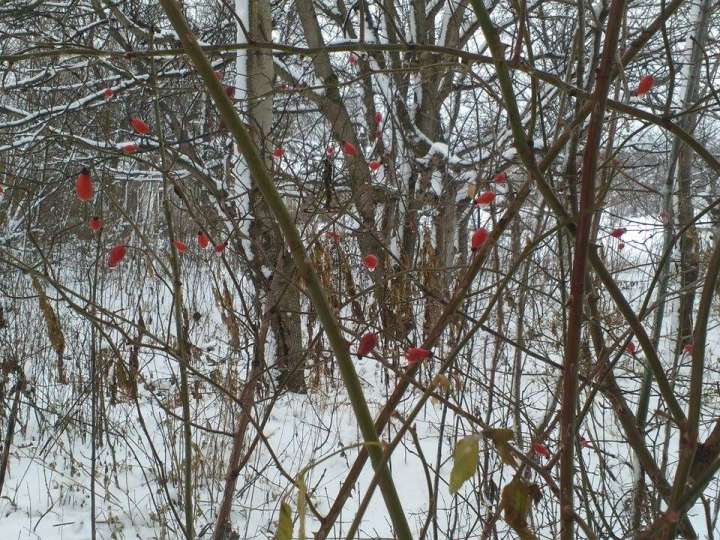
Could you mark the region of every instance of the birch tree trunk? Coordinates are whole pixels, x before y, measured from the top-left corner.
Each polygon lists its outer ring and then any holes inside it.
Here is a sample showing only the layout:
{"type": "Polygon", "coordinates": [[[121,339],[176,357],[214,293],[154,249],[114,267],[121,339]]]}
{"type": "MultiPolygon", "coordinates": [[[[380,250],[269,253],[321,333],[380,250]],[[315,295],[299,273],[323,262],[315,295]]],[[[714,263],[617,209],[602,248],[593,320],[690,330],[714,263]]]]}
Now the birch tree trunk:
{"type": "MultiPolygon", "coordinates": [[[[680,289],[681,289],[678,332],[675,350],[676,356],[680,354],[684,345],[692,342],[692,324],[695,295],[694,285],[697,281],[699,274],[699,253],[698,236],[696,228],[692,223],[694,216],[692,197],[692,181],[694,152],[677,137],[674,142],[670,165],[677,184],[677,228],[689,227],[680,239],[680,289]]],[[[710,2],[706,0],[698,0],[692,7],[690,23],[694,28],[686,43],[686,51],[683,55],[683,62],[681,92],[684,84],[684,92],[681,107],[687,110],[698,98],[700,87],[700,75],[702,64],[701,56],[706,42],[709,19],[710,2]]],[[[695,109],[681,117],[679,124],[681,128],[689,133],[693,132],[699,120],[699,111],[695,109]]],[[[672,193],[672,183],[669,187],[672,193]]]]}
{"type": "MultiPolygon", "coordinates": [[[[274,271],[279,271],[281,280],[278,294],[271,317],[271,353],[270,364],[275,364],[280,373],[279,383],[292,392],[306,393],[306,384],[303,366],[304,362],[300,314],[300,293],[294,282],[295,269],[275,220],[253,181],[250,191],[250,202],[253,219],[249,234],[253,241],[255,286],[257,291],[267,291],[274,271]]],[[[267,168],[272,171],[273,161],[272,157],[273,141],[269,138],[273,125],[273,91],[274,71],[272,51],[268,49],[250,49],[247,53],[247,112],[255,145],[260,149],[267,168]]],[[[249,0],[249,30],[251,41],[270,42],[272,38],[272,17],[270,1],[265,0],[249,0]]],[[[257,347],[262,348],[265,344],[259,343],[257,347]]]]}

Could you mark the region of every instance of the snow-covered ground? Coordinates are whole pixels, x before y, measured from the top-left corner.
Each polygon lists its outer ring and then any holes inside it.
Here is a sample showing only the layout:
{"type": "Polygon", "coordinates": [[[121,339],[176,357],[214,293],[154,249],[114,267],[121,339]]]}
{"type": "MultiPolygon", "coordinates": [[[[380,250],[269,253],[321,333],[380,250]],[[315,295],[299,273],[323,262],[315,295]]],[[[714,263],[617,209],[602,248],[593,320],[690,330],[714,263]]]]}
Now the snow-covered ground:
{"type": "MultiPolygon", "coordinates": [[[[95,477],[97,539],[180,539],[178,516],[182,519],[182,440],[178,366],[162,348],[169,335],[172,295],[161,279],[148,276],[140,256],[103,279],[98,301],[127,335],[104,326],[95,333],[103,353],[97,357],[101,393],[95,404],[103,421],[97,428],[95,477]],[[137,321],[140,310],[151,334],[141,354],[137,406],[119,390],[111,395],[118,362],[112,347],[127,361],[137,331],[116,317],[137,321]]],[[[0,332],[3,355],[20,359],[33,391],[24,397],[11,451],[10,466],[0,500],[0,539],[91,540],[92,399],[89,368],[90,324],[64,301],[55,303],[66,334],[65,362],[69,383],[58,382],[56,354],[49,348],[43,320],[34,300],[9,301],[11,325],[0,332]]],[[[281,501],[286,496],[295,510],[297,494],[291,483],[300,470],[316,461],[306,476],[310,501],[319,514],[326,514],[358,451],[359,431],[337,370],[329,371],[329,352],[311,356],[308,395],[285,394],[274,400],[271,378],[266,379],[253,414],[264,435],[240,474],[231,520],[239,538],[273,538],[281,501]]],[[[513,478],[513,469],[502,464],[489,442],[482,440],[478,472],[453,498],[447,491],[455,440],[480,430],[441,404],[430,400],[414,423],[417,443],[409,435],[393,455],[391,469],[408,519],[416,538],[423,527],[437,481],[437,520],[431,524],[428,538],[477,538],[498,509],[500,488],[513,478]]],[[[196,348],[192,367],[238,395],[246,376],[251,347],[250,336],[243,336],[237,350],[228,349],[229,336],[213,288],[228,277],[217,258],[194,255],[185,259],[185,299],[189,314],[200,313],[197,321],[190,317],[190,341],[196,348]]],[[[196,530],[209,538],[221,495],[238,407],[211,384],[191,375],[196,530]]],[[[580,429],[592,446],[581,451],[585,481],[604,496],[605,506],[582,508],[580,512],[602,514],[617,535],[630,523],[634,462],[608,403],[599,397],[580,429]]],[[[480,331],[455,367],[450,400],[496,427],[516,428],[508,399],[513,390],[513,348],[480,331]],[[489,379],[496,358],[495,380],[489,379]],[[492,383],[493,405],[488,409],[492,383]]],[[[626,219],[625,249],[617,250],[618,240],[604,236],[605,257],[629,300],[639,307],[654,267],[664,227],[658,218],[626,219]]],[[[530,450],[537,426],[553,406],[559,373],[544,363],[523,354],[520,384],[522,449],[542,463],[546,462],[530,450]]],[[[526,310],[527,346],[554,362],[562,362],[562,350],[552,344],[558,338],[546,299],[530,300],[526,310]]],[[[374,358],[355,362],[373,415],[383,407],[397,378],[374,358]]],[[[529,474],[542,487],[543,499],[533,512],[532,524],[540,538],[553,538],[557,531],[558,503],[540,477],[529,474]]],[[[360,526],[357,538],[392,538],[392,529],[380,493],[375,495],[360,526]]],[[[623,355],[615,372],[631,404],[635,404],[642,370],[642,351],[635,357],[623,355]]],[[[344,538],[373,474],[368,464],[329,537],[344,538]]],[[[83,295],[90,292],[86,261],[79,261],[76,269],[62,274],[62,283],[83,295]]],[[[666,431],[657,415],[658,397],[652,394],[648,439],[659,443],[653,450],[659,460],[666,431]]],[[[390,440],[421,394],[415,390],[403,401],[383,438],[390,440]]],[[[702,535],[707,529],[701,503],[691,513],[693,524],[702,535]]],[[[382,342],[386,357],[403,363],[400,345],[382,342]]],[[[662,361],[672,368],[671,342],[663,338],[659,350],[662,361]]],[[[718,334],[715,317],[708,346],[708,358],[716,358],[718,334]]],[[[543,441],[553,455],[559,450],[557,428],[543,441]]],[[[710,394],[700,441],[716,412],[710,394]]],[[[509,309],[503,332],[515,336],[515,313],[509,309]]],[[[671,437],[668,477],[672,481],[677,441],[671,437]]],[[[607,328],[609,337],[618,338],[623,330],[622,320],[615,316],[616,326],[607,328]]],[[[544,276],[533,266],[530,284],[540,286],[544,276]]],[[[667,334],[674,323],[675,303],[665,317],[667,334]]],[[[319,523],[308,510],[308,533],[318,530],[319,523]]],[[[421,381],[427,383],[438,363],[423,369],[421,381]]],[[[610,298],[602,298],[602,308],[612,323],[610,298]]],[[[500,519],[501,538],[515,538],[500,519]]],[[[29,278],[16,277],[18,287],[29,289],[29,278]]],[[[233,291],[233,305],[243,319],[241,303],[233,291]]],[[[494,282],[489,272],[475,290],[494,282]]],[[[678,378],[686,370],[688,357],[682,357],[678,378]]],[[[707,491],[717,501],[717,483],[707,491]]],[[[49,297],[58,298],[58,293],[48,286],[49,297]]],[[[707,381],[719,380],[711,369],[707,381]]],[[[447,350],[435,351],[441,360],[447,350]]],[[[257,436],[251,428],[248,443],[257,436]]]]}

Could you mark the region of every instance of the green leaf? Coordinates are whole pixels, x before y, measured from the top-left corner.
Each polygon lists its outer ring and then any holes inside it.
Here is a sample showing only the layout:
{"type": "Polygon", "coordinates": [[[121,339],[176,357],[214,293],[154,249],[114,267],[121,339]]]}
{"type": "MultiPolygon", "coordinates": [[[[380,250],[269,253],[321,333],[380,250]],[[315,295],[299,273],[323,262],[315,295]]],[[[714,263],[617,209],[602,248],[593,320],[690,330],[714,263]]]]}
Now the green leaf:
{"type": "Polygon", "coordinates": [[[504,514],[504,518],[508,525],[515,530],[521,540],[536,540],[537,537],[529,527],[527,521],[533,502],[537,504],[540,500],[542,495],[539,486],[534,483],[530,483],[520,478],[516,478],[505,486],[502,493],[501,504],[504,514]]]}
{"type": "Polygon", "coordinates": [[[476,470],[477,463],[479,452],[479,435],[471,435],[461,439],[456,443],[453,455],[454,462],[450,477],[449,488],[451,494],[456,493],[466,480],[473,476],[476,470]]]}
{"type": "Polygon", "coordinates": [[[307,487],[304,478],[304,473],[301,473],[298,478],[297,483],[299,491],[298,498],[298,513],[299,525],[298,540],[306,540],[305,522],[306,514],[306,505],[307,487]]]}
{"type": "Polygon", "coordinates": [[[284,499],[281,503],[280,513],[278,523],[277,532],[276,530],[275,540],[292,540],[293,532],[293,527],[292,512],[291,508],[287,502],[284,499]]]}
{"type": "Polygon", "coordinates": [[[505,428],[501,429],[490,429],[483,431],[484,435],[492,441],[497,451],[503,462],[515,468],[519,468],[519,465],[512,454],[511,448],[509,442],[514,438],[514,432],[510,429],[505,428]]]}

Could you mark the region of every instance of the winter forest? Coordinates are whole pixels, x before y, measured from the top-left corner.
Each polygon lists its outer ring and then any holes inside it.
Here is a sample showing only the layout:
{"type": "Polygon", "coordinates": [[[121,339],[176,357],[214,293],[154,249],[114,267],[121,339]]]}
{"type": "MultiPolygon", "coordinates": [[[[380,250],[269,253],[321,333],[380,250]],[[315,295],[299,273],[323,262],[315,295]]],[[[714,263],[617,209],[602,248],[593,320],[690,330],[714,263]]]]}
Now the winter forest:
{"type": "Polygon", "coordinates": [[[0,0],[0,540],[483,539],[720,539],[720,145],[720,3],[702,0],[0,0]]]}

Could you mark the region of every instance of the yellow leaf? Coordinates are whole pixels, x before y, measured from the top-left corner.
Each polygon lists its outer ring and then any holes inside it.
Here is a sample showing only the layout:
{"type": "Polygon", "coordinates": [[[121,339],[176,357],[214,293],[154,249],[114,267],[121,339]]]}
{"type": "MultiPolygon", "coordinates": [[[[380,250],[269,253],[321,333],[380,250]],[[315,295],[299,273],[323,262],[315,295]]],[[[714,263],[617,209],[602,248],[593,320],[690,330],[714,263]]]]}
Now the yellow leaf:
{"type": "Polygon", "coordinates": [[[433,382],[436,386],[440,386],[446,393],[449,390],[451,383],[449,379],[444,375],[439,373],[434,376],[433,382]]]}
{"type": "Polygon", "coordinates": [[[450,477],[449,484],[449,490],[451,494],[456,493],[466,480],[473,476],[476,469],[479,452],[479,435],[471,435],[461,439],[456,443],[453,455],[453,466],[450,477]]]}
{"type": "Polygon", "coordinates": [[[292,540],[293,530],[292,512],[291,508],[287,502],[284,499],[281,503],[280,513],[279,517],[277,530],[275,536],[275,540],[292,540]]]}

